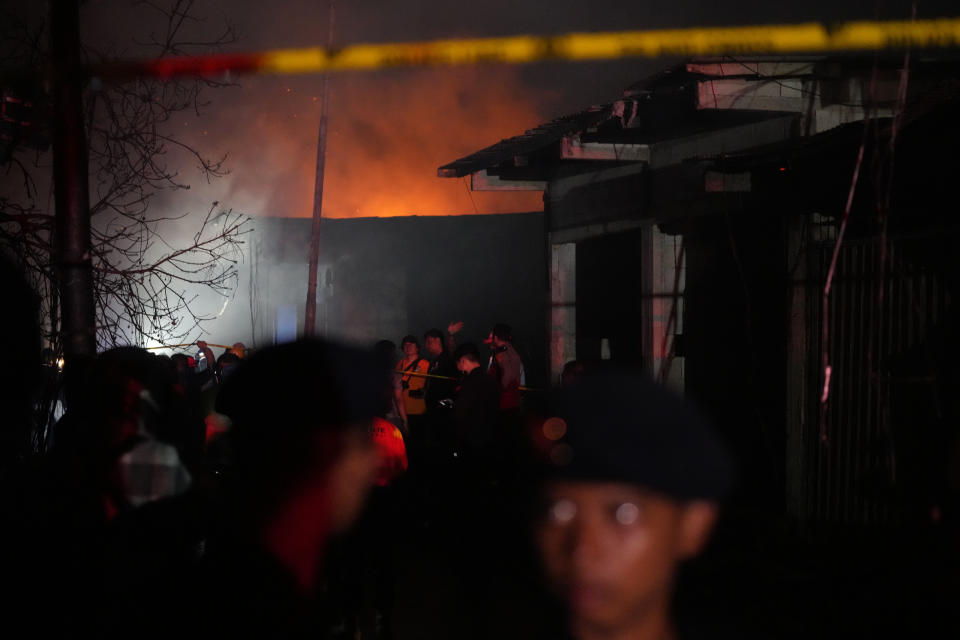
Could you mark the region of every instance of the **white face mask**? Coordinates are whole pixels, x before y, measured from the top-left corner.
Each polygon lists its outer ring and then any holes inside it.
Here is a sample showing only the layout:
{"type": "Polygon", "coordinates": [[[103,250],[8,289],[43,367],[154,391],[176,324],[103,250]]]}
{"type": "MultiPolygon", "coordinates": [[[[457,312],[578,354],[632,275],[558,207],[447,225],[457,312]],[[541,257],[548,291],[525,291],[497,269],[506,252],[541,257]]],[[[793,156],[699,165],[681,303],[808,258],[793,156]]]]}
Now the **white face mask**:
{"type": "MultiPolygon", "coordinates": [[[[145,426],[142,418],[138,424],[139,441],[135,446],[121,456],[118,462],[125,496],[129,504],[135,507],[164,498],[183,494],[192,485],[192,479],[174,446],[154,439],[145,426]]],[[[139,395],[142,403],[157,411],[156,402],[148,390],[142,390],[139,395]]]]}
{"type": "Polygon", "coordinates": [[[125,496],[130,505],[135,507],[165,498],[182,494],[192,485],[192,477],[183,464],[175,447],[171,445],[151,439],[147,439],[142,441],[120,458],[119,463],[125,496]]]}

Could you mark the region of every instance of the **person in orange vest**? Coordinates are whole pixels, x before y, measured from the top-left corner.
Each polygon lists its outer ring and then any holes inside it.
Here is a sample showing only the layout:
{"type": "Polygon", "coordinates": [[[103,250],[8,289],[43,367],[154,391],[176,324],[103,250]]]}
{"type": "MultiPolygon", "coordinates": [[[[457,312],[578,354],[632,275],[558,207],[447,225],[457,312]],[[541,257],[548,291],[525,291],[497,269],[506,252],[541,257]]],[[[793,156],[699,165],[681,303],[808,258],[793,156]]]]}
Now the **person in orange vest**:
{"type": "Polygon", "coordinates": [[[429,366],[429,362],[419,356],[419,345],[416,337],[409,335],[403,338],[401,346],[404,356],[397,366],[397,371],[401,373],[401,379],[404,403],[410,430],[414,430],[426,412],[425,392],[426,378],[418,375],[409,375],[412,373],[427,374],[429,366]]]}

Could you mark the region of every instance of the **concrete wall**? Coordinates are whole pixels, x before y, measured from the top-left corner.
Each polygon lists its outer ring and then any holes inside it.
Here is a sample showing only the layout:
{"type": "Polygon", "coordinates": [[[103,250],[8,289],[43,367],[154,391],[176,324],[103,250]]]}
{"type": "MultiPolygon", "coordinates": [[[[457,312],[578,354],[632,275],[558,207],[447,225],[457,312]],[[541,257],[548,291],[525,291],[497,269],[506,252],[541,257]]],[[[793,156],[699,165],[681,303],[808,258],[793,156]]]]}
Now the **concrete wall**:
{"type": "MultiPolygon", "coordinates": [[[[466,324],[461,340],[481,341],[495,322],[506,322],[514,328],[515,342],[525,361],[529,383],[533,386],[547,385],[547,326],[548,283],[542,213],[478,216],[411,217],[328,220],[322,221],[318,300],[318,334],[368,345],[381,338],[398,342],[408,333],[421,337],[426,330],[435,327],[445,330],[450,321],[463,320],[466,324]]],[[[310,224],[309,219],[258,219],[256,237],[259,243],[262,339],[269,339],[277,308],[294,304],[301,324],[305,302],[310,224]]]]}

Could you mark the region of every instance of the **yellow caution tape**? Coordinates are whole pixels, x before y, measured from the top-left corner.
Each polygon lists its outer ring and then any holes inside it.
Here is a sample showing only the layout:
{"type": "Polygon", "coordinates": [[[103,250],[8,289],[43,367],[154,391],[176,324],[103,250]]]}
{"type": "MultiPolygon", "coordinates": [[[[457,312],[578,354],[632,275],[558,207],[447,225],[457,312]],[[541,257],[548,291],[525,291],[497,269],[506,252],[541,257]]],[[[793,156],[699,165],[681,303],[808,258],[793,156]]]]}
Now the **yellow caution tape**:
{"type": "MultiPolygon", "coordinates": [[[[432,374],[427,374],[414,371],[398,371],[400,370],[394,372],[403,376],[412,376],[424,378],[445,380],[458,382],[460,380],[457,378],[432,374]]],[[[531,391],[531,388],[525,386],[521,386],[518,388],[522,391],[531,391]]]]}
{"type": "MultiPolygon", "coordinates": [[[[452,381],[458,381],[457,378],[432,374],[428,374],[414,371],[405,372],[397,371],[395,373],[405,376],[412,376],[424,378],[452,381]]],[[[196,343],[185,343],[187,344],[169,345],[146,347],[145,349],[150,350],[167,349],[196,346],[196,343]]],[[[232,349],[232,346],[212,343],[207,343],[207,346],[228,349],[232,349]]],[[[532,390],[527,387],[520,386],[520,390],[525,391],[532,390]]]]}
{"type": "Polygon", "coordinates": [[[92,73],[102,76],[151,75],[166,77],[185,74],[210,75],[227,71],[297,74],[353,70],[369,70],[406,66],[444,66],[494,62],[516,64],[550,60],[584,61],[637,57],[682,56],[732,54],[774,54],[897,49],[960,48],[960,17],[927,20],[901,21],[860,21],[841,23],[831,27],[820,23],[591,33],[572,33],[554,36],[525,36],[442,40],[407,43],[359,44],[330,51],[322,47],[276,50],[258,53],[171,58],[152,61],[112,63],[95,68],[92,73]]]}
{"type": "MultiPolygon", "coordinates": [[[[150,347],[146,347],[145,350],[150,350],[169,349],[187,347],[195,347],[197,343],[185,343],[187,344],[167,345],[156,346],[150,347]]],[[[214,347],[228,349],[233,349],[233,346],[229,345],[217,344],[211,343],[207,343],[207,347],[214,347]]]]}

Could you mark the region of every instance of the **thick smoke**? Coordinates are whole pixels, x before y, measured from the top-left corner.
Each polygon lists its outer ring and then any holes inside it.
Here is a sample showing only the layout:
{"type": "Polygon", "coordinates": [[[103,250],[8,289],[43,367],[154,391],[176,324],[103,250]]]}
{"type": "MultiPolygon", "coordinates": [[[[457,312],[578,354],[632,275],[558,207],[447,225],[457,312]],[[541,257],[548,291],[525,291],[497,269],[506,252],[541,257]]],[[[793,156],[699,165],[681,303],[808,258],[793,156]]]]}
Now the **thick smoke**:
{"type": "MultiPolygon", "coordinates": [[[[470,193],[463,181],[436,178],[437,167],[505,137],[535,126],[542,119],[544,95],[532,96],[523,90],[516,72],[505,68],[474,70],[421,70],[334,78],[331,84],[331,103],[323,209],[325,216],[338,218],[469,213],[498,213],[540,209],[539,193],[470,193]]],[[[307,217],[312,213],[320,98],[318,78],[292,79],[254,79],[232,93],[230,102],[219,107],[215,121],[204,126],[204,134],[214,145],[228,153],[232,172],[223,199],[244,210],[268,216],[307,217]]]]}

